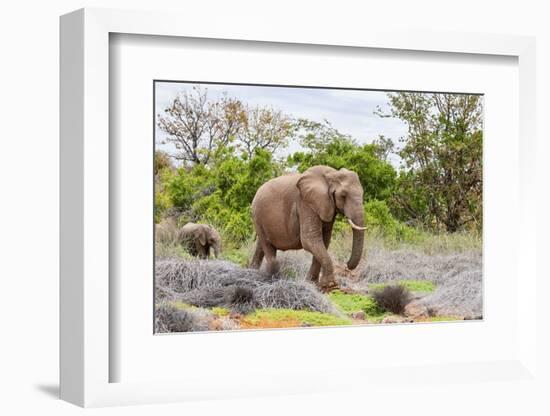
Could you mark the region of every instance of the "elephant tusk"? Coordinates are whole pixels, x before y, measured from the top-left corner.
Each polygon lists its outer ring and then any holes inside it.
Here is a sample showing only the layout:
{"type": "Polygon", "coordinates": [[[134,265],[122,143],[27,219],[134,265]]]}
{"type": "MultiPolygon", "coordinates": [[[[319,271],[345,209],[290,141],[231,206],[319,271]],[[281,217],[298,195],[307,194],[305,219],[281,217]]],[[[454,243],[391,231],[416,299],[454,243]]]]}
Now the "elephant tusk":
{"type": "Polygon", "coordinates": [[[351,219],[347,218],[348,221],[351,227],[355,230],[359,230],[363,231],[367,229],[367,227],[362,227],[355,225],[351,219]]]}

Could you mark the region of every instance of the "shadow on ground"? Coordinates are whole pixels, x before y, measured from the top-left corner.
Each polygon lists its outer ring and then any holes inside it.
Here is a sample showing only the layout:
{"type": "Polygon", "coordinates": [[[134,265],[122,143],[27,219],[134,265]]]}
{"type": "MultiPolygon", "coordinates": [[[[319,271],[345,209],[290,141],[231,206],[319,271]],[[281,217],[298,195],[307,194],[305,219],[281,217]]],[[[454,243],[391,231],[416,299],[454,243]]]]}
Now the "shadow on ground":
{"type": "Polygon", "coordinates": [[[55,399],[59,399],[59,385],[57,384],[37,384],[39,385],[35,385],[36,390],[40,391],[41,392],[45,395],[50,397],[51,398],[55,399]]]}

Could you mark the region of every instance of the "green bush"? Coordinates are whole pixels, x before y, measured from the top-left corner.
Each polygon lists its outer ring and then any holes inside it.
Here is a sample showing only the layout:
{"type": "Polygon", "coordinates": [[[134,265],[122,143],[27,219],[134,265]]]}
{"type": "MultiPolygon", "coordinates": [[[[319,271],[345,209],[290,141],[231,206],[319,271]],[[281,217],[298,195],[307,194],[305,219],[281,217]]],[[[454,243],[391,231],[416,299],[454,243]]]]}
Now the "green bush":
{"type": "Polygon", "coordinates": [[[160,191],[155,191],[154,217],[155,223],[159,223],[163,217],[166,211],[172,206],[172,202],[169,196],[165,193],[160,191]]]}
{"type": "Polygon", "coordinates": [[[399,242],[412,243],[422,239],[422,232],[395,219],[392,215],[385,201],[373,200],[366,203],[364,207],[365,213],[365,223],[368,228],[367,232],[377,234],[381,236],[387,241],[391,243],[401,243],[399,242]]]}
{"type": "MultiPolygon", "coordinates": [[[[295,166],[300,172],[316,164],[324,164],[338,169],[343,167],[357,172],[364,189],[364,208],[367,237],[381,240],[385,246],[394,246],[403,244],[433,246],[440,245],[473,244],[482,239],[472,240],[468,235],[462,244],[457,238],[437,237],[403,222],[407,217],[406,213],[397,210],[393,203],[392,195],[396,192],[397,181],[395,169],[379,155],[379,149],[376,144],[361,145],[331,128],[313,123],[313,130],[303,137],[302,144],[306,150],[294,153],[284,163],[273,159],[273,154],[258,148],[251,157],[239,154],[231,147],[219,149],[207,164],[187,165],[176,169],[165,154],[157,152],[155,159],[155,195],[154,216],[157,223],[169,215],[178,218],[178,227],[189,221],[207,223],[215,226],[222,235],[225,247],[238,248],[249,240],[255,234],[250,209],[252,200],[258,188],[272,178],[281,175],[286,167],[295,166]]],[[[335,236],[349,232],[349,226],[343,216],[338,216],[334,225],[335,236]]]]}
{"type": "Polygon", "coordinates": [[[182,211],[188,210],[196,200],[209,195],[216,190],[212,176],[211,171],[202,165],[198,165],[189,171],[185,168],[178,168],[175,172],[165,171],[161,176],[161,182],[165,186],[167,195],[175,207],[182,211]]]}
{"type": "Polygon", "coordinates": [[[274,160],[269,152],[257,148],[252,158],[238,156],[228,151],[218,154],[209,165],[196,165],[192,167],[168,168],[160,170],[157,176],[155,199],[155,219],[158,223],[169,209],[173,208],[179,217],[178,227],[189,221],[208,223],[214,225],[224,237],[224,244],[239,246],[248,240],[253,233],[253,227],[250,210],[252,200],[258,188],[264,183],[282,172],[281,166],[274,160]]]}
{"type": "Polygon", "coordinates": [[[314,140],[306,142],[310,152],[297,152],[288,157],[289,164],[297,166],[300,173],[315,165],[326,165],[337,169],[346,168],[357,173],[364,190],[364,198],[366,202],[372,199],[385,200],[391,196],[397,174],[394,168],[387,162],[379,158],[377,154],[377,146],[373,144],[359,145],[351,139],[346,137],[336,136],[324,144],[314,140]]]}

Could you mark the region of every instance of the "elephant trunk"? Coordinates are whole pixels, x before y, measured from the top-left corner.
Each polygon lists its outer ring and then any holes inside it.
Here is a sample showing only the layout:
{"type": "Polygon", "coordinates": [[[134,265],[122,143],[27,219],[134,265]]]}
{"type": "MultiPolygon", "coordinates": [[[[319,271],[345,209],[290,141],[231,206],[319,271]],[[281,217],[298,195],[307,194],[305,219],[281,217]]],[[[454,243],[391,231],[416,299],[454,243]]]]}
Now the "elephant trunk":
{"type": "Polygon", "coordinates": [[[361,209],[355,210],[355,215],[348,216],[348,220],[353,229],[353,241],[351,254],[349,259],[347,263],[348,268],[352,270],[356,268],[362,256],[364,243],[364,236],[365,232],[364,221],[364,216],[363,211],[361,205],[361,209]]]}
{"type": "Polygon", "coordinates": [[[218,245],[214,245],[214,254],[216,259],[218,259],[221,251],[221,248],[219,244],[218,245]]]}

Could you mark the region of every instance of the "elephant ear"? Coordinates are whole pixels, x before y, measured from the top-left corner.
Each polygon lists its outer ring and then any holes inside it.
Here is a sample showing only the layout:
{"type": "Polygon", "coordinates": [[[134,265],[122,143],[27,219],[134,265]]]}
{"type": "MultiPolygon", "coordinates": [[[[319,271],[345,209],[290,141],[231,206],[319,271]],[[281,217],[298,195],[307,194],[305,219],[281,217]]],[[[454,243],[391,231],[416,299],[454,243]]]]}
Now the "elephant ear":
{"type": "Polygon", "coordinates": [[[204,228],[203,227],[199,227],[195,232],[195,238],[198,238],[200,243],[202,246],[206,245],[206,233],[204,228]]]}
{"type": "Polygon", "coordinates": [[[319,173],[305,171],[302,175],[296,185],[300,192],[303,201],[319,215],[320,219],[324,222],[330,222],[333,220],[335,213],[335,207],[333,199],[329,192],[329,187],[324,175],[319,173]]]}

